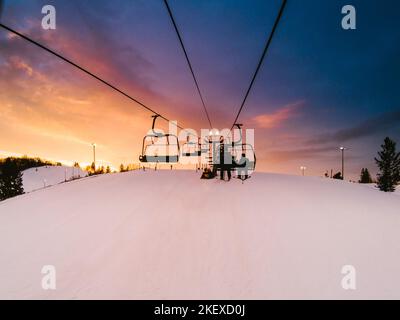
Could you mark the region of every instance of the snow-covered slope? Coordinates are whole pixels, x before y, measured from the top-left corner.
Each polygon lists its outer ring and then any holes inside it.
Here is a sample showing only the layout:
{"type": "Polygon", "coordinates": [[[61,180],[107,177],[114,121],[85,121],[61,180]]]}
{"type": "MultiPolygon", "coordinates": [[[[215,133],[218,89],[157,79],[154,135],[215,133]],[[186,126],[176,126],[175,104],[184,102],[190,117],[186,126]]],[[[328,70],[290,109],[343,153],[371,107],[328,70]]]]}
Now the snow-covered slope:
{"type": "Polygon", "coordinates": [[[29,192],[40,189],[50,186],[58,184],[66,180],[70,180],[74,178],[79,178],[87,176],[87,172],[86,172],[79,168],[63,166],[42,166],[44,167],[32,168],[23,171],[23,184],[25,192],[29,192]]]}
{"type": "Polygon", "coordinates": [[[114,174],[86,178],[44,189],[0,203],[0,298],[61,298],[74,299],[97,298],[204,299],[333,298],[400,298],[400,197],[354,184],[333,180],[257,173],[244,184],[237,180],[227,183],[218,180],[204,181],[194,172],[172,171],[148,171],[114,174]],[[357,290],[346,291],[341,287],[342,276],[341,271],[344,264],[356,267],[357,290]],[[56,268],[57,289],[46,291],[41,288],[42,275],[41,270],[44,265],[52,265],[56,268]]]}

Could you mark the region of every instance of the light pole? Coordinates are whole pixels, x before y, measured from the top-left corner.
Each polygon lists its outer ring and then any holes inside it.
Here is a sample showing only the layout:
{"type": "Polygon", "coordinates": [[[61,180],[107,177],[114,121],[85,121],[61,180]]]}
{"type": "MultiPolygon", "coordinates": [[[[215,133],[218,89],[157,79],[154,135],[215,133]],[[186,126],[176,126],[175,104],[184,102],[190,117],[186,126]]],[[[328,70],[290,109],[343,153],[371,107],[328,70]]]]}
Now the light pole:
{"type": "Polygon", "coordinates": [[[300,168],[302,172],[302,176],[305,176],[305,170],[308,169],[304,166],[301,166],[300,168]]]}
{"type": "Polygon", "coordinates": [[[94,169],[96,169],[96,143],[92,143],[93,151],[93,161],[94,169]]]}
{"type": "Polygon", "coordinates": [[[341,148],[340,146],[340,148],[342,155],[342,180],[344,180],[344,152],[346,149],[346,148],[342,146],[341,148]]]}

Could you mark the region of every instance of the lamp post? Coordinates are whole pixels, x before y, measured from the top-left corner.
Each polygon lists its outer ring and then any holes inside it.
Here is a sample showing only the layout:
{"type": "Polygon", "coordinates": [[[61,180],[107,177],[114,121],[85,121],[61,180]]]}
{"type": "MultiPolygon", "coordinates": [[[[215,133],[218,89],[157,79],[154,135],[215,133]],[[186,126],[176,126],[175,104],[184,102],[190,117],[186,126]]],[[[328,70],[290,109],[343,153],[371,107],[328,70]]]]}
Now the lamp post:
{"type": "Polygon", "coordinates": [[[93,151],[93,159],[94,169],[96,169],[96,143],[92,143],[93,151]]]}
{"type": "Polygon", "coordinates": [[[340,148],[342,155],[342,171],[341,169],[342,175],[342,180],[344,180],[344,153],[346,149],[346,148],[342,146],[341,148],[340,146],[340,148]]]}
{"type": "Polygon", "coordinates": [[[305,170],[308,169],[304,166],[301,166],[300,168],[302,172],[302,176],[305,176],[305,170]]]}

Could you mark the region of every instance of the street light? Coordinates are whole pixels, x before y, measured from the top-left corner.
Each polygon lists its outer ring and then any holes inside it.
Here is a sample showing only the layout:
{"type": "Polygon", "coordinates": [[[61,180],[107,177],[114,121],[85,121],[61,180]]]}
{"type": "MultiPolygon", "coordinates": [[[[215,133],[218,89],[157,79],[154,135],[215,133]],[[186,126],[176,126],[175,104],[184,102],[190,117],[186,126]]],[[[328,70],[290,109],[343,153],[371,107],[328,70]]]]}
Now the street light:
{"type": "Polygon", "coordinates": [[[301,166],[300,168],[302,172],[302,176],[305,176],[305,170],[308,168],[304,166],[301,166]]]}
{"type": "Polygon", "coordinates": [[[93,151],[93,159],[94,169],[96,169],[96,143],[92,143],[93,151]]]}
{"type": "Polygon", "coordinates": [[[340,146],[340,148],[342,155],[342,180],[344,180],[344,151],[347,150],[346,148],[342,146],[341,148],[340,146]]]}

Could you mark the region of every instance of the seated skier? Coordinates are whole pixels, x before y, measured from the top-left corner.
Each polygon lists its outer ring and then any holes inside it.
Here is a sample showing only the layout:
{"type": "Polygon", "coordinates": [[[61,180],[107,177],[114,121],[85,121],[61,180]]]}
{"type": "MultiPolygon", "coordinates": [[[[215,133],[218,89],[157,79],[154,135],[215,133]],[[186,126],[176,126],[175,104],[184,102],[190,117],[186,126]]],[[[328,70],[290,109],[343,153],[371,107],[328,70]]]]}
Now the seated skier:
{"type": "Polygon", "coordinates": [[[237,175],[241,180],[245,180],[248,179],[249,175],[248,173],[249,163],[249,159],[247,158],[245,153],[242,153],[241,158],[237,164],[236,169],[237,167],[237,175]]]}

